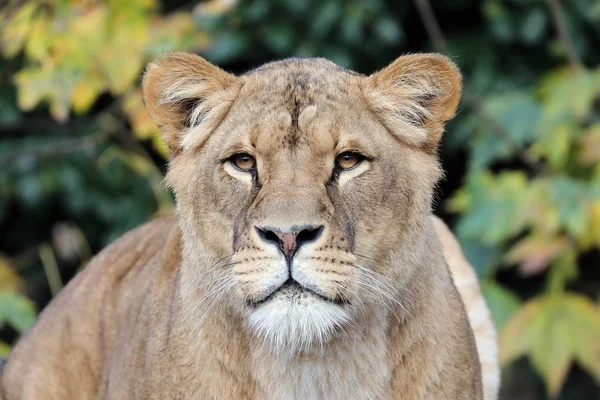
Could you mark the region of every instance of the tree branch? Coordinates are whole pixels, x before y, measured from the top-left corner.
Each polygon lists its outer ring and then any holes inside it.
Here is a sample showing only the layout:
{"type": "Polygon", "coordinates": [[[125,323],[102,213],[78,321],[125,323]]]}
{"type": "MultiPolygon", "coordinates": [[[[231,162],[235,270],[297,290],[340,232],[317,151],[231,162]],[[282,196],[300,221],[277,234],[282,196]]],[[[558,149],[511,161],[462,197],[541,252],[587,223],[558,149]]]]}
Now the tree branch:
{"type": "MultiPolygon", "coordinates": [[[[540,171],[540,165],[525,151],[520,146],[510,135],[508,131],[491,115],[485,110],[482,99],[475,93],[469,89],[468,85],[464,82],[463,87],[464,99],[467,104],[482,121],[487,125],[491,132],[500,138],[508,144],[521,162],[529,168],[535,171],[540,171]]],[[[433,43],[435,49],[439,52],[449,54],[449,47],[437,20],[435,16],[429,0],[415,0],[416,5],[421,19],[429,36],[433,43]]]]}
{"type": "Polygon", "coordinates": [[[557,33],[567,55],[568,60],[573,67],[579,69],[583,67],[581,60],[578,55],[574,45],[569,34],[564,20],[561,6],[557,0],[546,0],[557,33]]]}

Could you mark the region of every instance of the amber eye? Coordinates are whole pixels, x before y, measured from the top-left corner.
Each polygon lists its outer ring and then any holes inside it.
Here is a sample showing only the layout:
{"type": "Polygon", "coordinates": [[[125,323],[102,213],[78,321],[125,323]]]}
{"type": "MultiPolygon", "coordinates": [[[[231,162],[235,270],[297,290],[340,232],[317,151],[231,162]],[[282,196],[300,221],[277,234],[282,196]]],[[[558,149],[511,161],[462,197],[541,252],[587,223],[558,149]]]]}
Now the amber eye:
{"type": "Polygon", "coordinates": [[[336,159],[336,163],[339,168],[343,170],[349,170],[357,166],[365,157],[355,152],[345,152],[338,155],[336,159]]]}
{"type": "Polygon", "coordinates": [[[250,172],[256,168],[256,162],[255,158],[250,155],[246,153],[242,153],[234,155],[230,158],[230,162],[238,169],[245,172],[250,172]]]}

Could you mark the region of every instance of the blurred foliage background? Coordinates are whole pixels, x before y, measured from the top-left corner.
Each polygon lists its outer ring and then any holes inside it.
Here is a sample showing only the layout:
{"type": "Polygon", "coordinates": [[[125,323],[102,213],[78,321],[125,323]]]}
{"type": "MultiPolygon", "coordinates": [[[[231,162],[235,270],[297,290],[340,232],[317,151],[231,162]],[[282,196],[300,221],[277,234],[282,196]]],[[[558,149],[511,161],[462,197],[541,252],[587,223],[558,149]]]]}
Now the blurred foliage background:
{"type": "Polygon", "coordinates": [[[465,76],[465,96],[458,115],[449,125],[439,152],[448,176],[440,185],[436,212],[452,225],[469,259],[476,268],[500,334],[503,371],[502,399],[600,399],[600,22],[600,0],[277,0],[212,0],[203,2],[180,0],[35,0],[7,2],[0,11],[0,354],[7,355],[15,341],[31,325],[39,311],[90,258],[119,235],[173,206],[172,197],[161,184],[167,152],[143,107],[139,85],[144,65],[169,49],[193,51],[228,70],[240,73],[271,60],[292,56],[322,56],[366,74],[383,67],[403,52],[445,51],[459,64],[465,76]]]}

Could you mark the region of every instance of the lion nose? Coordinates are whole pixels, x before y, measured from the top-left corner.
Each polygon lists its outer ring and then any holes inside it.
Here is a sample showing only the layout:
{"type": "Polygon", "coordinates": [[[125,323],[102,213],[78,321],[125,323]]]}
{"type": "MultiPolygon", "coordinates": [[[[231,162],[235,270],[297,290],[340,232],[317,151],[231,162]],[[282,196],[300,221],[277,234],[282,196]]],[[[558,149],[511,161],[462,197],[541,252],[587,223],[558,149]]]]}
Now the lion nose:
{"type": "Polygon", "coordinates": [[[321,226],[304,226],[287,230],[270,227],[256,227],[258,234],[265,242],[276,245],[288,261],[289,263],[298,249],[303,245],[317,240],[325,227],[321,226]]]}

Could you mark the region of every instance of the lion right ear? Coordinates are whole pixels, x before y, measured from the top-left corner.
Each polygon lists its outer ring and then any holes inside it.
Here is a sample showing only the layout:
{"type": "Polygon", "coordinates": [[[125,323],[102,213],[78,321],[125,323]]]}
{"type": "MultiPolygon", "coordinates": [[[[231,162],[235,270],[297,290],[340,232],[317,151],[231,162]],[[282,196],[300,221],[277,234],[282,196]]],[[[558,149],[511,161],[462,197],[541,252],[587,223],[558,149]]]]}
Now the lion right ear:
{"type": "Polygon", "coordinates": [[[233,103],[241,85],[236,77],[222,70],[195,54],[174,52],[161,55],[158,64],[150,64],[146,70],[143,80],[144,103],[153,121],[160,127],[163,138],[169,147],[172,157],[184,150],[190,150],[201,146],[220,123],[233,103]]]}
{"type": "Polygon", "coordinates": [[[446,122],[453,117],[460,101],[462,81],[461,75],[456,65],[448,58],[439,54],[425,54],[400,55],[392,64],[368,77],[365,92],[372,109],[380,118],[389,131],[406,141],[422,148],[434,151],[443,132],[446,122]]]}

